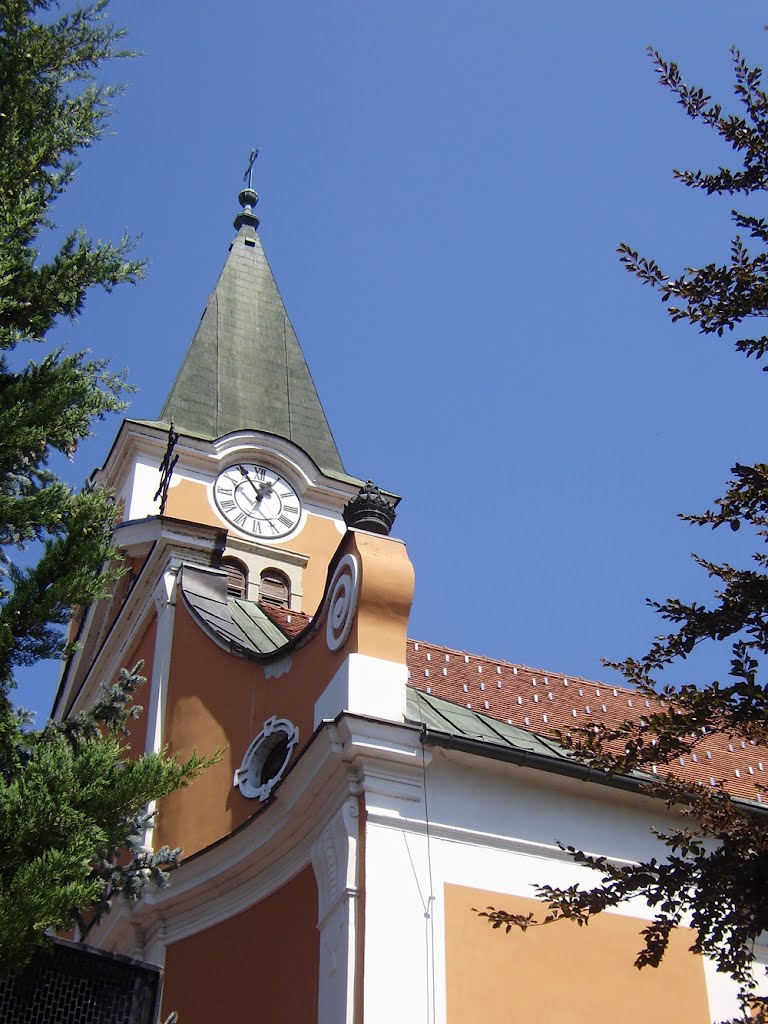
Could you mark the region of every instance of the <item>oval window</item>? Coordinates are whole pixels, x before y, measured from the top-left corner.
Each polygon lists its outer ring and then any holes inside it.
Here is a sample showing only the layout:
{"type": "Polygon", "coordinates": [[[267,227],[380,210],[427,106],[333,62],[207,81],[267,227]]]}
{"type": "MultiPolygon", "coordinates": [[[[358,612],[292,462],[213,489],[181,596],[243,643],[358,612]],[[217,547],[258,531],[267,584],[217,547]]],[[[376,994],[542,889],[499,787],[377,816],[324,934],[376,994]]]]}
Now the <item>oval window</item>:
{"type": "Polygon", "coordinates": [[[243,758],[240,768],[235,772],[234,783],[245,797],[266,800],[279,780],[284,774],[298,741],[298,730],[289,720],[272,717],[265,722],[262,731],[250,744],[243,758]]]}

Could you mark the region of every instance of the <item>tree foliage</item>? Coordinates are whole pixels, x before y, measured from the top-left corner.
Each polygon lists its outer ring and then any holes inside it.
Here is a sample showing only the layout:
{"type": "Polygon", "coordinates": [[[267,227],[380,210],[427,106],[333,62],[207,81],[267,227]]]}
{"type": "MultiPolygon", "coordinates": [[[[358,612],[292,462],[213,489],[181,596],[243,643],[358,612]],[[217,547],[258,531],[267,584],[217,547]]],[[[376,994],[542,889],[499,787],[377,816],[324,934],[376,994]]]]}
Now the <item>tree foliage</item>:
{"type": "Polygon", "coordinates": [[[59,14],[52,0],[2,0],[0,7],[0,557],[5,580],[0,585],[0,686],[8,690],[14,667],[66,653],[59,625],[67,621],[72,604],[86,604],[105,595],[109,578],[102,570],[110,555],[109,526],[114,517],[110,495],[102,491],[72,490],[48,465],[56,453],[71,457],[81,440],[90,435],[94,421],[122,407],[123,380],[84,354],[47,350],[25,362],[19,346],[42,346],[56,323],[80,314],[88,291],[97,286],[109,290],[122,281],[136,281],[143,265],[129,257],[133,243],[125,238],[118,244],[92,242],[81,228],[68,233],[50,258],[40,257],[41,234],[50,246],[52,208],[74,179],[78,154],[102,136],[116,87],[96,83],[93,75],[106,61],[125,54],[118,48],[124,33],[107,20],[105,1],[59,14]],[[31,540],[44,543],[44,556],[31,566],[21,552],[31,540]]]}
{"type": "Polygon", "coordinates": [[[119,894],[129,900],[137,899],[148,882],[164,886],[182,851],[165,847],[155,852],[143,847],[145,831],[150,824],[147,804],[187,784],[209,763],[193,753],[184,763],[157,753],[131,759],[127,742],[128,724],[142,709],[131,703],[136,687],[143,682],[138,666],[131,672],[123,670],[119,682],[104,690],[101,698],[86,712],[63,722],[49,721],[41,731],[27,732],[16,745],[14,762],[5,765],[0,780],[0,948],[4,970],[22,968],[47,929],[64,930],[77,923],[82,936],[108,911],[112,899],[119,894]]]}
{"type": "MultiPolygon", "coordinates": [[[[484,914],[496,928],[527,928],[568,918],[585,926],[592,915],[637,896],[647,901],[655,916],[644,932],[645,945],[636,958],[637,967],[657,966],[664,957],[673,928],[688,923],[696,930],[692,950],[707,955],[739,984],[743,1021],[768,1020],[768,1000],[756,996],[752,965],[755,942],[768,927],[768,817],[763,806],[731,800],[722,787],[708,788],[674,776],[674,759],[694,753],[710,732],[720,732],[739,741],[768,745],[768,691],[760,662],[768,651],[768,465],[735,465],[723,496],[703,513],[681,515],[682,519],[697,526],[749,530],[754,538],[753,564],[745,567],[692,556],[715,584],[709,604],[672,599],[650,603],[669,627],[644,656],[610,664],[652,702],[650,711],[613,729],[596,720],[560,738],[594,766],[610,773],[628,773],[656,766],[659,776],[647,788],[682,816],[680,826],[658,833],[666,854],[635,865],[623,865],[564,846],[576,861],[602,874],[601,883],[593,888],[541,886],[537,893],[549,906],[544,918],[489,908],[484,914]],[[730,671],[727,678],[678,687],[668,682],[669,672],[705,643],[731,645],[730,671]]],[[[618,251],[627,270],[659,292],[672,321],[687,321],[703,333],[721,335],[741,328],[734,348],[760,362],[768,353],[768,338],[759,328],[768,311],[768,222],[750,213],[731,211],[736,228],[728,262],[687,268],[675,278],[623,243],[618,251]]],[[[686,186],[709,194],[747,195],[768,190],[768,97],[762,85],[762,69],[750,67],[736,50],[732,51],[740,114],[728,114],[701,89],[686,85],[677,66],[650,50],[661,84],[675,95],[688,116],[709,126],[729,145],[737,159],[736,166],[711,172],[676,170],[674,175],[686,186]]]]}
{"type": "Polygon", "coordinates": [[[81,228],[59,236],[51,219],[56,202],[73,182],[80,154],[102,136],[117,89],[96,79],[105,64],[129,54],[120,47],[125,32],[109,21],[106,0],[62,10],[54,0],[0,0],[0,961],[5,969],[23,966],[48,929],[63,929],[101,915],[117,892],[133,899],[149,879],[162,884],[179,851],[163,850],[151,855],[141,847],[147,805],[193,778],[205,764],[196,754],[183,764],[161,754],[131,758],[125,737],[127,724],[139,709],[127,710],[140,679],[136,671],[125,674],[88,713],[65,723],[50,722],[38,732],[25,731],[24,715],[12,707],[14,670],[42,659],[65,656],[71,649],[61,629],[74,608],[104,597],[117,571],[110,536],[116,510],[107,491],[71,488],[53,469],[59,456],[71,457],[98,419],[123,407],[124,379],[84,353],[50,348],[51,329],[78,316],[90,290],[138,280],[143,264],[131,257],[133,241],[95,242],[81,228]]]}

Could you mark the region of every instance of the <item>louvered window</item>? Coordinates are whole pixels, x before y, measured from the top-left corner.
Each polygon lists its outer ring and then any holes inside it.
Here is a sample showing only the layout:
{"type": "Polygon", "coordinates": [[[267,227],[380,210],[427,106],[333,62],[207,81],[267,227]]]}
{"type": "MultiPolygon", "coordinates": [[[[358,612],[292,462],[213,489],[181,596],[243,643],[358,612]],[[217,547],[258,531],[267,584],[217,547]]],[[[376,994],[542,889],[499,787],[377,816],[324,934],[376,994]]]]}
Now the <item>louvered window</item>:
{"type": "Polygon", "coordinates": [[[227,595],[243,599],[247,597],[247,571],[245,566],[241,563],[233,559],[224,559],[221,564],[221,568],[227,572],[227,595]]]}
{"type": "Polygon", "coordinates": [[[260,599],[265,602],[285,607],[289,606],[290,594],[290,586],[287,577],[280,571],[273,569],[266,569],[261,574],[260,599]]]}

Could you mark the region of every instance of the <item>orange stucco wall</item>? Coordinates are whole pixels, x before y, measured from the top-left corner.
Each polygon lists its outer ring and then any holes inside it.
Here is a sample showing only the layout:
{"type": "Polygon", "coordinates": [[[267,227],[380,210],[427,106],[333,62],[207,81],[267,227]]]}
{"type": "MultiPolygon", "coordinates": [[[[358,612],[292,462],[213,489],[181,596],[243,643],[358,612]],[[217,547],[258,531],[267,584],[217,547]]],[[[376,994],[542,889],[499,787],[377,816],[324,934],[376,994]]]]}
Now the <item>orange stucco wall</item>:
{"type": "Polygon", "coordinates": [[[317,890],[313,872],[308,866],[286,885],[259,904],[228,920],[169,946],[166,956],[162,1019],[173,1010],[179,1011],[181,1024],[212,1024],[216,1022],[260,1021],[284,1024],[305,1024],[318,1019],[319,935],[317,928],[317,890]]]}
{"type": "Polygon", "coordinates": [[[519,1021],[545,1021],[549,1024],[643,1024],[654,1021],[682,1024],[706,1024],[710,1021],[702,959],[687,952],[692,940],[690,929],[680,929],[674,934],[662,966],[638,971],[632,963],[643,942],[639,935],[646,922],[636,918],[614,914],[600,914],[584,929],[568,921],[523,932],[495,930],[471,909],[494,906],[514,912],[542,914],[538,901],[448,884],[445,888],[447,1024],[507,1024],[519,1021]]]}
{"type": "Polygon", "coordinates": [[[352,648],[359,653],[405,665],[408,622],[415,584],[413,567],[402,543],[366,533],[348,534],[347,548],[357,554],[360,566],[361,580],[359,606],[350,641],[352,648]]]}
{"type": "Polygon", "coordinates": [[[349,534],[338,552],[355,551],[360,559],[362,583],[357,621],[345,646],[337,652],[328,650],[323,626],[305,646],[289,651],[290,669],[280,676],[266,675],[262,663],[230,654],[207,636],[188,611],[180,593],[177,601],[163,741],[172,752],[187,755],[194,749],[206,755],[222,749],[221,761],[207,770],[189,789],[173,794],[162,801],[157,820],[156,843],[183,847],[186,857],[218,840],[262,808],[260,802],[244,798],[233,784],[233,776],[252,740],[272,715],[290,720],[299,730],[299,750],[310,740],[314,729],[314,704],[351,650],[404,664],[407,619],[413,585],[413,571],[402,544],[365,534],[349,534]]]}
{"type": "MultiPolygon", "coordinates": [[[[302,529],[284,541],[270,542],[270,546],[278,552],[282,549],[300,552],[310,557],[302,577],[303,599],[303,610],[312,614],[321,600],[325,583],[327,566],[342,537],[333,521],[325,517],[308,514],[302,529]]],[[[182,479],[169,491],[166,515],[230,530],[235,537],[240,535],[227,526],[211,507],[210,488],[201,483],[182,479]]]]}
{"type": "Polygon", "coordinates": [[[323,645],[309,646],[293,653],[290,675],[267,678],[260,663],[229,654],[205,635],[192,618],[180,598],[177,605],[163,742],[174,752],[188,755],[194,748],[205,755],[221,749],[222,759],[196,780],[193,787],[171,795],[162,802],[158,819],[157,843],[183,847],[187,856],[224,836],[261,808],[260,802],[244,798],[233,784],[233,775],[251,741],[261,730],[264,722],[273,715],[290,720],[299,730],[299,747],[303,746],[312,736],[314,702],[343,659],[342,653],[331,653],[323,645]]]}

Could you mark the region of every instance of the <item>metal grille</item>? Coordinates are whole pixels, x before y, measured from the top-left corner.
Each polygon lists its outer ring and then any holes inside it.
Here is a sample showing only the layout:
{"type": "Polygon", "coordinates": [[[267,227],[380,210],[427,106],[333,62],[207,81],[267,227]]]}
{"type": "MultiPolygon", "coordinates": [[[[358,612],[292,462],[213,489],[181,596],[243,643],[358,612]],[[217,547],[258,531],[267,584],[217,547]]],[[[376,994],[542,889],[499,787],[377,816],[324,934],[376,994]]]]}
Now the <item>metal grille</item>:
{"type": "Polygon", "coordinates": [[[58,939],[51,951],[41,950],[23,974],[10,978],[0,977],[0,1023],[5,1024],[155,1024],[158,1018],[161,975],[159,968],[131,959],[84,948],[58,939]]]}

